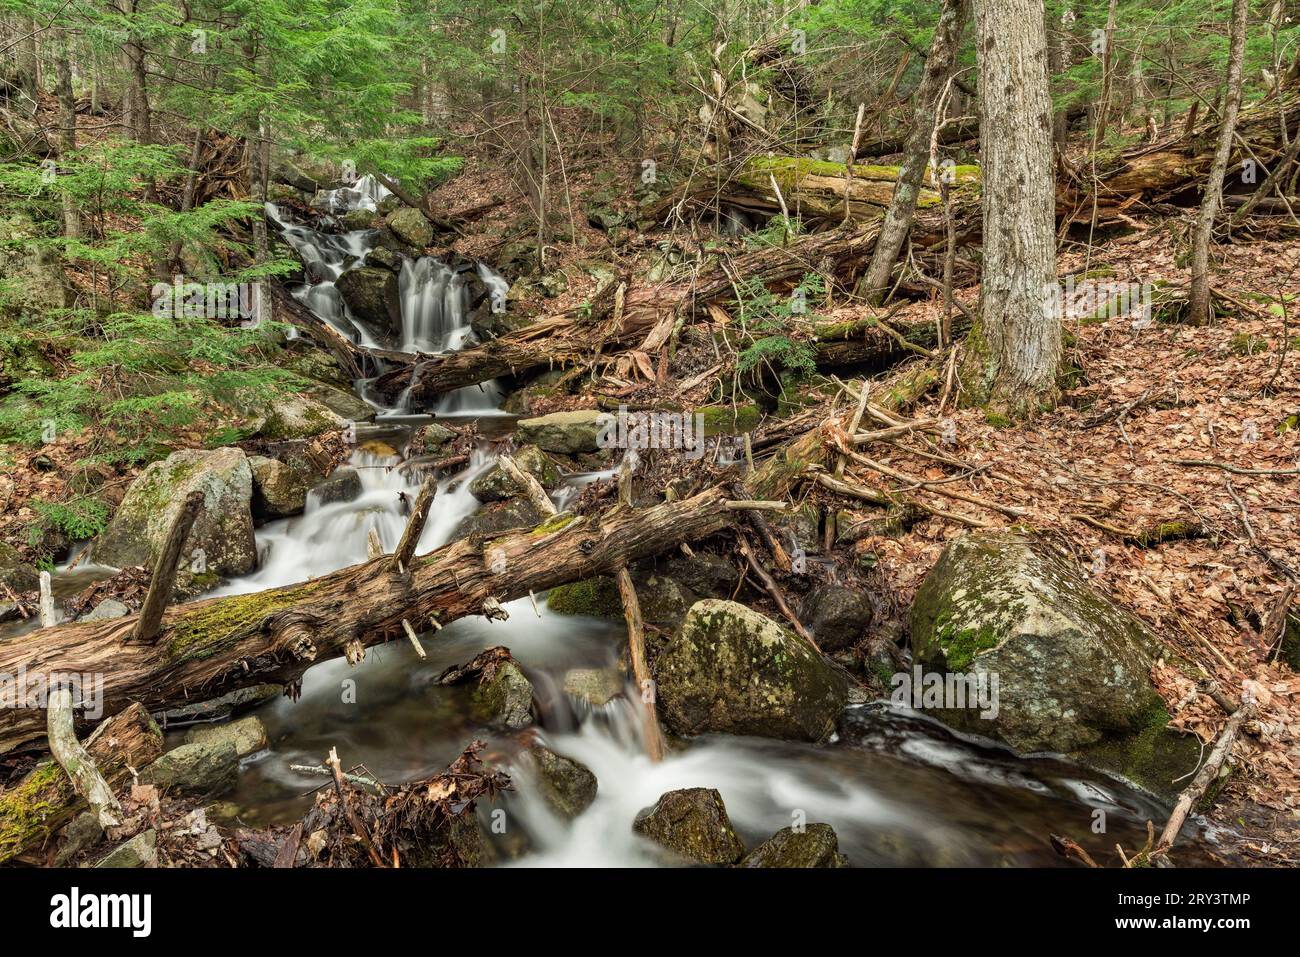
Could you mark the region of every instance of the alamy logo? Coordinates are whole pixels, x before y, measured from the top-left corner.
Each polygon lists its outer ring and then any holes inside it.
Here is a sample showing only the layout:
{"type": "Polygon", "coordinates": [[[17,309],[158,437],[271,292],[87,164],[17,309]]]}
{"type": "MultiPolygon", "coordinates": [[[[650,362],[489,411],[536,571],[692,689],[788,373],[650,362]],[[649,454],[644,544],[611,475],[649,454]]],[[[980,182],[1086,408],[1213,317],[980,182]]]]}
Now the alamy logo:
{"type": "Polygon", "coordinates": [[[24,664],[20,664],[15,674],[0,672],[0,709],[25,709],[42,710],[47,708],[51,693],[63,686],[71,691],[73,708],[82,712],[86,718],[94,720],[103,716],[104,673],[58,673],[28,672],[24,664]]]}
{"type": "Polygon", "coordinates": [[[151,936],[151,894],[82,894],[75,885],[68,894],[56,894],[51,899],[50,927],[62,929],[93,928],[131,928],[134,937],[141,938],[151,936]]]}
{"type": "Polygon", "coordinates": [[[649,412],[629,413],[625,405],[620,405],[618,414],[604,413],[597,417],[598,433],[595,441],[598,447],[604,449],[616,448],[629,450],[654,449],[683,449],[688,460],[702,459],[705,451],[704,418],[703,413],[673,412],[649,412]]]}
{"type": "Polygon", "coordinates": [[[1131,317],[1134,330],[1152,327],[1153,287],[1151,283],[1127,283],[1086,279],[1076,283],[1075,276],[1068,276],[1063,283],[1047,283],[1043,290],[1043,310],[1046,318],[1080,318],[1098,320],[1131,317]]]}
{"type": "Polygon", "coordinates": [[[910,674],[906,672],[895,673],[891,679],[892,690],[891,704],[916,710],[951,710],[978,709],[980,719],[995,720],[999,712],[998,696],[1000,680],[997,672],[959,673],[925,672],[918,664],[910,674]]]}

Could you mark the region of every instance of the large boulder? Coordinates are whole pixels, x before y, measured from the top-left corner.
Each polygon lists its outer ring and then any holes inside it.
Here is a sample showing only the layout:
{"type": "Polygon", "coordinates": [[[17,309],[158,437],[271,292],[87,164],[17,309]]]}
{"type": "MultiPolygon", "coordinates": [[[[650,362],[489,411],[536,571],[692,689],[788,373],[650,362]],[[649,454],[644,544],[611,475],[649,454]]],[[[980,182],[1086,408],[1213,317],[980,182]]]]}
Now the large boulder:
{"type": "Polygon", "coordinates": [[[692,788],[667,792],[652,806],[641,811],[634,820],[633,831],[661,845],[686,861],[707,865],[728,865],[737,862],[745,853],[745,847],[733,829],[720,793],[716,789],[692,788]]]}
{"type": "MultiPolygon", "coordinates": [[[[474,497],[482,502],[498,501],[523,494],[525,490],[507,475],[500,465],[496,465],[470,483],[469,490],[474,497]]],[[[562,477],[558,467],[534,444],[519,449],[512,457],[521,470],[537,479],[544,489],[549,490],[559,485],[562,477]]]]}
{"type": "Polygon", "coordinates": [[[571,454],[598,451],[597,438],[603,424],[611,418],[609,414],[594,410],[578,410],[554,413],[536,418],[519,420],[516,427],[516,437],[521,444],[534,444],[544,451],[561,454],[571,454]]]}
{"type": "Polygon", "coordinates": [[[782,868],[786,869],[839,868],[847,866],[847,859],[839,853],[837,836],[830,824],[815,823],[798,832],[791,827],[783,828],[744,857],[738,866],[750,868],[782,868]]]}
{"type": "Polygon", "coordinates": [[[253,479],[253,493],[252,508],[254,516],[261,520],[281,518],[299,514],[304,510],[308,493],[316,476],[305,468],[295,467],[295,462],[286,462],[262,456],[250,456],[249,461],[253,479]]]}
{"type": "Polygon", "coordinates": [[[381,334],[392,336],[401,336],[401,309],[397,275],[388,269],[369,266],[361,266],[345,271],[336,282],[336,287],[354,317],[368,325],[381,334]]]}
{"type": "Polygon", "coordinates": [[[389,229],[401,242],[418,249],[423,249],[431,244],[434,238],[434,231],[431,223],[420,211],[410,207],[403,207],[395,210],[386,217],[385,221],[389,229]]]}
{"type": "Polygon", "coordinates": [[[736,602],[708,598],[692,606],[677,634],[673,637],[656,661],[657,689],[661,716],[672,733],[684,735],[718,732],[820,742],[830,737],[848,700],[849,680],[806,642],[768,618],[736,602]]]}
{"type": "Polygon", "coordinates": [[[149,466],[131,485],[108,527],[94,543],[94,560],[119,567],[144,564],[152,567],[162,551],[166,537],[189,492],[200,491],[204,501],[183,547],[176,588],[179,595],[193,595],[215,584],[220,578],[245,574],[257,568],[257,556],[251,511],[252,469],[242,449],[227,447],[214,450],[183,450],[149,466]]]}
{"type": "Polygon", "coordinates": [[[803,601],[801,620],[810,631],[823,651],[837,651],[851,647],[861,639],[872,620],[873,610],[870,600],[862,591],[833,583],[825,583],[814,588],[803,601]]]}
{"type": "Polygon", "coordinates": [[[1019,752],[1057,752],[1121,774],[1157,792],[1170,792],[1170,782],[1195,768],[1200,750],[1194,739],[1165,731],[1168,715],[1148,675],[1162,648],[1157,638],[1138,618],[1093,587],[1083,575],[1042,541],[1023,533],[998,531],[967,535],[948,545],[916,595],[911,617],[913,655],[919,669],[967,676],[966,686],[983,687],[985,695],[967,694],[966,708],[956,700],[942,701],[935,714],[951,726],[1000,740],[1019,752]]]}

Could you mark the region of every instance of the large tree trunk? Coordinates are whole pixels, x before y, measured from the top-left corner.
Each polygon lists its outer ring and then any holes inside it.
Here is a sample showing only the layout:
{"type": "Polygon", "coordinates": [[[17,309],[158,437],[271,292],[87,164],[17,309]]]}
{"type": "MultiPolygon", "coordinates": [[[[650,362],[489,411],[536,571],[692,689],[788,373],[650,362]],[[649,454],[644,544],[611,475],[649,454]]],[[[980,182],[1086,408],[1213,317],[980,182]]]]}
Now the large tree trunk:
{"type": "Polygon", "coordinates": [[[976,9],[980,91],[981,160],[983,183],[983,270],[980,320],[972,334],[966,381],[975,402],[989,401],[1018,415],[1055,396],[1055,374],[1061,351],[1061,331],[1057,311],[1051,308],[1055,281],[1055,206],[1051,138],[1051,111],[1046,64],[1046,37],[1042,0],[977,0],[976,9]]]}
{"type": "MultiPolygon", "coordinates": [[[[714,533],[732,522],[724,493],[717,489],[634,512],[617,508],[603,515],[552,520],[542,527],[491,539],[492,562],[485,558],[485,543],[471,536],[415,559],[405,576],[393,570],[388,555],[304,583],[246,595],[209,599],[171,607],[163,618],[157,641],[151,645],[125,644],[135,626],[135,617],[62,625],[0,646],[0,674],[48,675],[58,673],[103,674],[103,714],[112,715],[138,700],[153,712],[250,684],[294,680],[314,663],[342,655],[346,648],[404,639],[402,621],[446,623],[482,612],[486,599],[510,600],[572,581],[612,573],[620,567],[714,533]]],[[[39,709],[0,709],[0,753],[41,744],[45,734],[45,714],[39,709]]]]}
{"type": "Polygon", "coordinates": [[[870,302],[877,302],[888,290],[893,267],[910,230],[923,177],[930,159],[931,138],[939,119],[935,114],[937,102],[951,74],[967,14],[967,0],[945,0],[926,61],[922,80],[915,94],[911,131],[908,137],[894,192],[878,237],[872,259],[860,288],[870,302]]]}
{"type": "Polygon", "coordinates": [[[1214,159],[1205,187],[1194,233],[1191,266],[1190,305],[1189,321],[1195,325],[1207,324],[1212,316],[1209,281],[1209,247],[1215,219],[1221,204],[1223,183],[1232,148],[1242,90],[1242,66],[1248,5],[1247,0],[1233,0],[1226,98],[1214,159]]]}

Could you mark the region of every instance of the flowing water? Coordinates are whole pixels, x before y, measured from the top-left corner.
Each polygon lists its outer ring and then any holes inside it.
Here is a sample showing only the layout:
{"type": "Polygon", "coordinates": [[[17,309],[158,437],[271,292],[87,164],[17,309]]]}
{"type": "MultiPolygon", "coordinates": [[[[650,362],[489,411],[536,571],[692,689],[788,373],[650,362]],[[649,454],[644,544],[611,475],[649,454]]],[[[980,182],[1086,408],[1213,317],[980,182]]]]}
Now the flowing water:
{"type": "MultiPolygon", "coordinates": [[[[478,810],[487,824],[494,809],[505,810],[506,832],[491,838],[500,864],[654,866],[662,858],[630,830],[634,815],[671,788],[708,787],[719,789],[734,824],[748,847],[799,821],[830,823],[852,865],[1060,865],[1047,835],[1070,835],[1101,860],[1113,861],[1114,844],[1139,847],[1147,818],[1162,822],[1169,808],[1118,781],[1051,759],[1026,759],[958,738],[934,723],[881,702],[849,709],[837,738],[825,746],[717,735],[682,743],[657,765],[645,757],[639,699],[631,692],[595,709],[561,691],[569,668],[613,668],[625,634],[620,621],[553,615],[539,596],[509,603],[507,622],[468,617],[421,637],[429,658],[421,662],[405,640],[371,648],[356,668],[339,659],[318,664],[304,675],[300,700],[277,699],[256,710],[268,729],[270,747],[246,760],[239,788],[230,798],[247,824],[296,821],[309,806],[320,779],[291,770],[293,765],[317,765],[335,747],[346,765],[361,765],[388,784],[436,774],[475,737],[487,742],[486,758],[510,767],[518,788],[478,810]],[[493,733],[471,719],[466,688],[437,685],[441,671],[497,644],[509,647],[537,689],[539,736],[548,746],[589,766],[600,783],[594,804],[571,822],[557,819],[530,785],[529,769],[515,761],[526,736],[493,733]],[[1104,813],[1105,834],[1092,833],[1099,811],[1104,813]]],[[[267,524],[257,532],[261,561],[258,572],[228,583],[217,594],[235,594],[301,581],[365,560],[368,530],[374,527],[387,550],[396,546],[418,485],[390,459],[357,452],[349,464],[361,476],[362,492],[354,501],[325,503],[313,494],[303,515],[267,524]]],[[[423,258],[402,267],[403,344],[425,352],[459,348],[468,338],[462,286],[450,266],[423,258]]],[[[375,239],[371,232],[328,234],[290,223],[272,206],[268,214],[301,256],[310,281],[296,294],[324,320],[367,341],[332,285],[342,272],[359,262],[375,239]]],[[[419,545],[421,553],[446,543],[478,504],[468,491],[469,480],[493,465],[485,446],[461,474],[442,480],[419,545]]],[[[440,408],[472,417],[492,432],[509,426],[482,420],[496,413],[496,386],[443,398],[440,408]]],[[[386,436],[399,448],[404,429],[427,419],[399,403],[374,425],[359,427],[358,440],[386,436]]],[[[1180,846],[1183,862],[1210,861],[1208,840],[1202,834],[1180,846]]],[[[584,482],[612,480],[606,472],[573,475],[555,497],[562,505],[584,482]]],[[[374,191],[327,198],[328,206],[374,203],[374,191]]],[[[481,270],[491,289],[505,281],[481,270]]]]}

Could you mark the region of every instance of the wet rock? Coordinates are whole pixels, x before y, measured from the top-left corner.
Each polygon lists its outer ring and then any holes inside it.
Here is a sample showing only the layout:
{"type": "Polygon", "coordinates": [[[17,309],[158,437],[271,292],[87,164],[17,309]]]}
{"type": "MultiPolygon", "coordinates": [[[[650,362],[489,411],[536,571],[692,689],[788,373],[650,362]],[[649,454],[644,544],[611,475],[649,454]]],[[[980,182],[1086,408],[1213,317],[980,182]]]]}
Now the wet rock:
{"type": "Polygon", "coordinates": [[[594,410],[579,410],[553,413],[542,417],[520,420],[516,427],[516,437],[521,444],[533,444],[548,452],[563,454],[572,454],[584,452],[594,452],[598,449],[597,438],[602,424],[608,420],[609,414],[594,410]]]}
{"type": "Polygon", "coordinates": [[[851,647],[861,639],[872,620],[873,610],[869,599],[861,590],[829,583],[816,586],[803,601],[801,620],[810,631],[823,651],[837,651],[851,647]]]}
{"type": "Polygon", "coordinates": [[[345,271],[337,280],[336,287],[353,315],[379,333],[388,336],[401,336],[401,310],[397,275],[389,269],[371,266],[361,266],[345,271]]]}
{"type": "Polygon", "coordinates": [[[258,520],[267,520],[300,514],[304,510],[313,475],[280,460],[259,456],[248,458],[253,478],[252,512],[258,520]]]}
{"type": "Polygon", "coordinates": [[[131,485],[107,529],[94,541],[93,560],[118,567],[155,564],[176,516],[191,491],[202,491],[204,501],[182,550],[183,560],[177,574],[176,594],[188,597],[216,584],[221,577],[247,574],[258,566],[251,511],[252,473],[247,457],[239,448],[226,447],[214,450],[183,450],[149,466],[131,485]]]}
{"type": "Polygon", "coordinates": [[[23,561],[21,554],[13,546],[0,541],[0,582],[16,593],[33,591],[39,588],[39,574],[35,567],[23,561]]]}
{"type": "Polygon", "coordinates": [[[326,432],[346,429],[348,421],[331,410],[328,406],[306,395],[281,395],[267,408],[261,412],[263,420],[256,434],[261,437],[273,440],[293,440],[310,438],[326,432]]]}
{"type": "Polygon", "coordinates": [[[226,723],[198,725],[186,732],[184,739],[185,744],[203,744],[220,746],[224,743],[231,744],[239,757],[244,757],[265,749],[268,744],[266,729],[260,719],[255,716],[248,716],[237,721],[226,723]]]}
{"type": "Polygon", "coordinates": [[[95,814],[88,811],[78,815],[62,832],[62,842],[54,861],[55,867],[66,867],[78,854],[96,845],[104,837],[104,832],[95,814]]]}
{"type": "Polygon", "coordinates": [[[359,473],[353,468],[341,468],[311,490],[321,504],[353,501],[362,494],[363,488],[359,473]]]}
{"type": "Polygon", "coordinates": [[[933,672],[968,674],[991,690],[997,679],[995,706],[935,707],[935,715],[954,727],[997,739],[1020,752],[1055,751],[1121,774],[1159,793],[1171,793],[1170,782],[1195,768],[1200,750],[1195,741],[1163,730],[1169,717],[1149,678],[1149,670],[1161,651],[1160,642],[1137,617],[1094,588],[1080,572],[1036,538],[1011,531],[969,534],[949,544],[923,583],[912,608],[911,627],[914,661],[933,672]]]}
{"type": "Polygon", "coordinates": [[[358,451],[381,459],[391,459],[396,458],[398,454],[395,448],[387,442],[376,439],[371,439],[358,446],[358,451]]]}
{"type": "Polygon", "coordinates": [[[505,661],[498,664],[471,692],[471,708],[476,719],[495,726],[516,729],[525,727],[532,723],[531,708],[533,693],[531,684],[516,664],[512,661],[505,661]]]}
{"type": "Polygon", "coordinates": [[[121,602],[110,598],[102,601],[90,612],[79,620],[84,621],[93,621],[108,620],[123,617],[129,614],[129,608],[121,602]]]}
{"type": "Polygon", "coordinates": [[[807,824],[805,831],[797,832],[790,827],[783,828],[744,857],[738,866],[753,868],[838,868],[847,866],[847,860],[838,850],[838,840],[832,826],[822,823],[807,824]]]}
{"type": "Polygon", "coordinates": [[[304,388],[304,394],[329,410],[346,422],[366,422],[374,420],[377,414],[376,409],[353,392],[323,384],[313,384],[304,388]]]}
{"type": "Polygon", "coordinates": [[[414,435],[410,441],[408,451],[410,455],[414,456],[431,454],[440,449],[457,437],[456,432],[438,423],[434,422],[421,427],[414,435]]]}
{"type": "Polygon", "coordinates": [[[651,573],[643,580],[634,582],[643,621],[670,629],[676,629],[684,620],[689,610],[700,597],[677,580],[669,576],[651,573]]]}
{"type": "Polygon", "coordinates": [[[490,295],[475,307],[470,317],[470,326],[475,335],[483,342],[509,334],[530,324],[534,321],[533,317],[510,311],[503,306],[495,306],[490,295]]]}
{"type": "Polygon", "coordinates": [[[560,755],[541,745],[534,745],[526,754],[526,766],[535,779],[539,793],[556,814],[567,819],[572,819],[588,808],[596,798],[598,785],[595,775],[584,765],[570,758],[560,755]]]}
{"type": "Polygon", "coordinates": [[[821,742],[830,736],[848,700],[848,680],[808,644],[772,620],[738,603],[708,598],[695,604],[656,662],[660,714],[672,733],[683,735],[719,732],[821,742]]]}
{"type": "Polygon", "coordinates": [[[405,258],[401,253],[382,245],[374,248],[368,253],[365,260],[366,264],[390,270],[395,273],[399,273],[405,258]]]}
{"type": "Polygon", "coordinates": [[[339,223],[344,231],[360,231],[374,228],[376,221],[376,216],[374,212],[366,209],[357,209],[344,212],[339,218],[339,223]]]}
{"type": "Polygon", "coordinates": [[[720,794],[716,789],[692,788],[667,792],[652,806],[641,811],[632,825],[635,832],[661,845],[687,861],[708,865],[726,865],[736,863],[745,853],[745,847],[733,829],[720,794]]]}
{"type": "Polygon", "coordinates": [[[566,671],[563,681],[563,692],[595,708],[601,708],[623,692],[624,680],[616,670],[611,668],[577,668],[566,671]]]}
{"type": "MultiPolygon", "coordinates": [[[[524,494],[523,490],[498,464],[471,482],[469,489],[472,495],[481,502],[493,502],[524,494]]],[[[559,485],[562,479],[559,468],[535,444],[521,448],[513,454],[514,461],[523,471],[537,479],[544,489],[549,490],[559,485]]]]}
{"type": "Polygon", "coordinates": [[[662,563],[662,573],[674,579],[700,597],[719,597],[730,595],[737,583],[739,572],[730,560],[714,553],[696,550],[691,556],[677,555],[662,563]]]}
{"type": "Polygon", "coordinates": [[[547,610],[555,614],[564,615],[584,615],[596,617],[621,618],[623,613],[620,595],[616,581],[606,575],[564,584],[551,589],[547,596],[547,610]]]}
{"type": "Polygon", "coordinates": [[[304,338],[292,339],[284,351],[280,365],[300,376],[319,382],[330,384],[340,389],[350,389],[350,382],[334,356],[325,350],[315,347],[294,346],[298,343],[309,342],[304,338]]]}
{"type": "Polygon", "coordinates": [[[139,834],[117,847],[95,865],[98,868],[125,868],[154,867],[157,863],[157,832],[152,828],[139,834]]]}
{"type": "Polygon", "coordinates": [[[232,790],[237,782],[239,757],[235,744],[228,740],[186,743],[164,754],[140,772],[140,782],[187,794],[217,796],[232,790]]]}
{"type": "Polygon", "coordinates": [[[454,540],[472,535],[483,536],[496,535],[511,529],[532,528],[544,521],[546,517],[529,500],[522,498],[516,498],[488,504],[463,520],[453,535],[454,540]]]}
{"type": "Polygon", "coordinates": [[[191,703],[156,715],[165,725],[180,724],[196,721],[212,721],[219,720],[283,695],[283,685],[266,683],[240,688],[214,699],[191,703]]]}
{"type": "Polygon", "coordinates": [[[434,227],[421,212],[413,208],[405,206],[395,210],[386,217],[385,221],[390,231],[403,243],[421,250],[430,245],[434,238],[434,227]]]}

